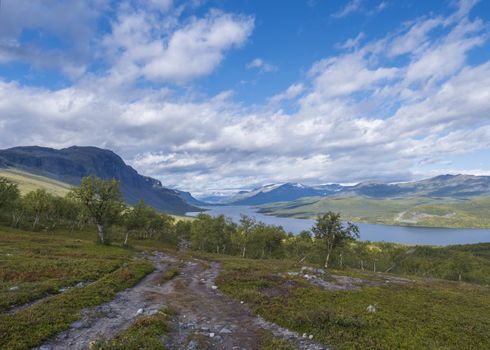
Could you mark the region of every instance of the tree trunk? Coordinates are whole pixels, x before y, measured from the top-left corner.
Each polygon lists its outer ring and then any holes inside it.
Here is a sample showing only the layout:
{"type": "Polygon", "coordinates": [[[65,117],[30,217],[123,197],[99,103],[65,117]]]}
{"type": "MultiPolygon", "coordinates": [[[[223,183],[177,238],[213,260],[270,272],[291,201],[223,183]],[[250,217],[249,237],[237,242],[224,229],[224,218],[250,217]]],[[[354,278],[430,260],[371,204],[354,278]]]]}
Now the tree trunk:
{"type": "Polygon", "coordinates": [[[360,260],[361,270],[364,271],[364,269],[363,260],[360,260]]]}
{"type": "Polygon", "coordinates": [[[326,270],[328,267],[329,260],[330,254],[330,252],[328,252],[326,257],[324,266],[326,270]]]}
{"type": "Polygon", "coordinates": [[[96,224],[99,237],[100,241],[100,243],[105,244],[104,228],[102,224],[98,223],[96,224]]]}
{"type": "Polygon", "coordinates": [[[375,273],[376,271],[376,261],[374,261],[373,270],[375,273]]]}
{"type": "Polygon", "coordinates": [[[344,255],[340,254],[340,267],[342,270],[343,266],[343,256],[344,255]]]}
{"type": "Polygon", "coordinates": [[[124,246],[127,246],[128,239],[129,235],[129,232],[126,232],[124,243],[124,246]]]}
{"type": "Polygon", "coordinates": [[[460,283],[462,280],[462,273],[460,272],[458,276],[458,279],[460,283]]]}
{"type": "Polygon", "coordinates": [[[245,258],[246,252],[246,245],[244,244],[242,251],[242,258],[245,258]]]}
{"type": "Polygon", "coordinates": [[[40,214],[36,214],[35,217],[32,228],[34,231],[38,225],[40,220],[39,215],[40,214]]]}

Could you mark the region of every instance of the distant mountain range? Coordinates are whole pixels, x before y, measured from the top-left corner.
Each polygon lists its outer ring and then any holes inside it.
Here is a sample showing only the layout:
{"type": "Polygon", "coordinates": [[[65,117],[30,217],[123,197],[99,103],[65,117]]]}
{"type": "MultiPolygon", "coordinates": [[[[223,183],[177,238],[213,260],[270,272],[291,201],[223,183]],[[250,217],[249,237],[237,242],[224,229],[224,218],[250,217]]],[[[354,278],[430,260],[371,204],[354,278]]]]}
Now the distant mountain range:
{"type": "Polygon", "coordinates": [[[163,187],[161,182],[153,178],[141,175],[134,169],[126,164],[121,157],[111,151],[94,147],[81,147],[75,146],[59,150],[55,149],[35,146],[17,147],[4,150],[0,150],[0,167],[12,168],[58,180],[75,186],[79,185],[82,178],[89,175],[93,175],[106,179],[114,178],[120,182],[120,187],[125,199],[129,204],[133,204],[142,199],[149,205],[159,210],[177,214],[200,210],[197,206],[199,202],[188,193],[163,187]]]}
{"type": "Polygon", "coordinates": [[[315,186],[309,186],[297,183],[274,184],[268,185],[249,191],[243,191],[231,196],[213,196],[201,198],[205,202],[233,205],[258,205],[279,202],[292,201],[307,197],[336,197],[357,196],[378,199],[404,197],[461,198],[490,195],[490,176],[456,175],[442,175],[432,178],[413,182],[390,184],[378,182],[365,182],[350,186],[346,186],[338,184],[331,184],[315,186]]]}
{"type": "Polygon", "coordinates": [[[94,147],[79,147],[75,146],[59,150],[35,146],[29,147],[16,147],[0,151],[0,168],[12,168],[64,182],[76,186],[84,176],[93,175],[107,179],[114,178],[119,181],[125,200],[132,205],[142,198],[149,205],[163,211],[179,214],[195,211],[200,211],[200,207],[211,204],[232,205],[259,205],[280,202],[289,202],[308,197],[360,197],[378,199],[421,197],[434,198],[466,198],[480,196],[490,196],[490,176],[454,175],[443,175],[420,181],[393,184],[378,182],[364,182],[350,186],[331,184],[312,186],[296,183],[270,184],[248,191],[241,191],[231,195],[215,194],[197,199],[188,192],[165,188],[159,180],[139,174],[136,170],[129,166],[115,152],[94,147]]]}

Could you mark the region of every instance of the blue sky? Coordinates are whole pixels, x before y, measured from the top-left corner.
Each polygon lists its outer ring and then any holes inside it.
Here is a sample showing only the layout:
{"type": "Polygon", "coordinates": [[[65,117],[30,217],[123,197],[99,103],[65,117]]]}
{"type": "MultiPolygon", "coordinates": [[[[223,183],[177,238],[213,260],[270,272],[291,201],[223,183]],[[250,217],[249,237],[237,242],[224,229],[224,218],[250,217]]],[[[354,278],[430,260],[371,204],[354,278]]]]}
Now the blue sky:
{"type": "Polygon", "coordinates": [[[112,148],[140,172],[160,179],[167,185],[200,193],[251,187],[272,182],[296,181],[310,184],[330,182],[354,182],[366,180],[403,181],[444,173],[490,174],[490,2],[467,0],[402,1],[384,0],[231,1],[111,0],[3,0],[0,12],[0,148],[31,144],[60,148],[76,144],[112,148]]]}

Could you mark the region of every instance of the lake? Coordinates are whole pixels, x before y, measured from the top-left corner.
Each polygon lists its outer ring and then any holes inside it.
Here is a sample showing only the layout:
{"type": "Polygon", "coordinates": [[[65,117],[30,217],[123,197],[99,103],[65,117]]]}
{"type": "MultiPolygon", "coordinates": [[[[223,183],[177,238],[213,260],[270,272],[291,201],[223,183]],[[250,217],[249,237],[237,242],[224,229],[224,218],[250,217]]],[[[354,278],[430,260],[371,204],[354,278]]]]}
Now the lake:
{"type": "MultiPolygon", "coordinates": [[[[468,244],[475,243],[490,242],[490,229],[460,229],[438,228],[410,227],[360,223],[361,240],[393,242],[398,243],[428,245],[437,245],[468,244]]],[[[238,223],[241,214],[247,215],[265,223],[282,226],[285,230],[294,233],[309,229],[313,226],[314,220],[307,219],[285,218],[270,216],[258,213],[251,207],[245,206],[215,206],[204,208],[209,210],[205,213],[215,216],[223,214],[238,223]]],[[[188,213],[188,215],[196,215],[199,213],[188,213]]]]}

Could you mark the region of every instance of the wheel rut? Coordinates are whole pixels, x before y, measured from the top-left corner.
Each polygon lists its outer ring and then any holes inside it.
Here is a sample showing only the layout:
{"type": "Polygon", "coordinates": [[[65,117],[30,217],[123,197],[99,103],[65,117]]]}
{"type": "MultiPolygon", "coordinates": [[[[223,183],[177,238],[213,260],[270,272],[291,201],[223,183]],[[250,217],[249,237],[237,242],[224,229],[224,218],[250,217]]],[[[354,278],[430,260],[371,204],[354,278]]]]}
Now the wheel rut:
{"type": "Polygon", "coordinates": [[[220,265],[215,262],[210,262],[194,259],[180,263],[177,258],[158,252],[147,256],[155,265],[156,270],[147,276],[134,287],[118,294],[114,300],[91,309],[84,310],[82,319],[72,324],[68,330],[59,334],[36,350],[87,349],[91,341],[101,338],[110,339],[130,326],[133,321],[142,315],[151,315],[163,308],[171,308],[177,312],[171,321],[172,325],[162,340],[169,349],[209,349],[226,350],[241,349],[252,350],[259,349],[260,332],[264,330],[271,332],[276,336],[287,340],[299,349],[312,350],[326,349],[327,348],[294,332],[290,331],[253,314],[247,305],[222,294],[215,286],[215,280],[220,271],[220,265]],[[161,281],[165,270],[179,263],[179,275],[168,282],[161,281]]]}

